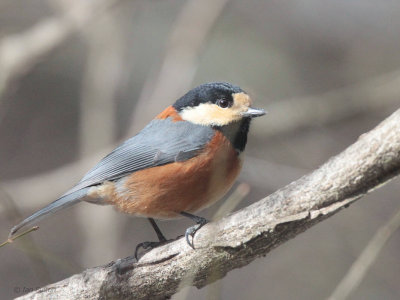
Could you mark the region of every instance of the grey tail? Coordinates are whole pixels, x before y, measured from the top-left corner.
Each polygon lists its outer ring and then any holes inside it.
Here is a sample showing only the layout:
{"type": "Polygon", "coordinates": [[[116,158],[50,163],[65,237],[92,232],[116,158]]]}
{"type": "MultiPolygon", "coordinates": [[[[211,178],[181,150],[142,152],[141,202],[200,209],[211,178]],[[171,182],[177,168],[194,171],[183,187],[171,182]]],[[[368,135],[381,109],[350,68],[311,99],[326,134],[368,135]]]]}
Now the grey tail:
{"type": "Polygon", "coordinates": [[[70,194],[67,194],[54,201],[45,207],[36,212],[12,228],[9,234],[9,238],[13,237],[14,234],[22,228],[37,222],[46,216],[54,213],[60,210],[68,207],[80,202],[81,199],[87,195],[87,192],[90,187],[87,187],[74,192],[70,194]]]}

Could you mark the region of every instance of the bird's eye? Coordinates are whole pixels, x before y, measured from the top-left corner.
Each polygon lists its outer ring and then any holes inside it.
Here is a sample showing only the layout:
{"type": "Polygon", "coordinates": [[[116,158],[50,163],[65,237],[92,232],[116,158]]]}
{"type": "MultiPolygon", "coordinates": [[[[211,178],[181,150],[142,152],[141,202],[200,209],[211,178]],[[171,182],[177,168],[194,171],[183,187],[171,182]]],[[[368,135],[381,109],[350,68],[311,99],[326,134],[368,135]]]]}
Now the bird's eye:
{"type": "Polygon", "coordinates": [[[231,103],[226,99],[218,99],[216,103],[219,107],[223,108],[227,108],[229,107],[231,103]]]}

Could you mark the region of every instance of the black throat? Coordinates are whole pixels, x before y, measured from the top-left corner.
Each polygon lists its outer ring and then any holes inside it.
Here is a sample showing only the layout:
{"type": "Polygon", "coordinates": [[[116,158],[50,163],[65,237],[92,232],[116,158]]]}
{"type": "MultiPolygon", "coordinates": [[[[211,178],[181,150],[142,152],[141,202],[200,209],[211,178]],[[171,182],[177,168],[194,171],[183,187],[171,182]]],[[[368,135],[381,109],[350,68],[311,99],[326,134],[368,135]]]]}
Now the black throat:
{"type": "Polygon", "coordinates": [[[244,151],[246,146],[248,133],[251,119],[249,118],[245,118],[240,121],[236,122],[223,126],[217,126],[213,128],[223,133],[226,138],[230,141],[237,152],[240,153],[244,151]]]}

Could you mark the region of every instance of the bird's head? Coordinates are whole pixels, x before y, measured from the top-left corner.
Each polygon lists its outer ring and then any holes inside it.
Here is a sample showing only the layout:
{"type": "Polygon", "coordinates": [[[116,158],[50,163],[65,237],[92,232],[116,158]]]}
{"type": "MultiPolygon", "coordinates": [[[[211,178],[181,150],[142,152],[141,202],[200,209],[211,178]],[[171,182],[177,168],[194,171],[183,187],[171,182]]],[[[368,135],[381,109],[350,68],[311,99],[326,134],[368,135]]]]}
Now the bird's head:
{"type": "Polygon", "coordinates": [[[252,101],[248,94],[239,87],[228,83],[220,82],[209,83],[203,84],[193,89],[176,101],[173,106],[180,115],[183,120],[191,122],[200,125],[216,127],[222,127],[232,123],[236,123],[244,119],[249,119],[264,115],[265,111],[262,109],[251,108],[252,101]]]}

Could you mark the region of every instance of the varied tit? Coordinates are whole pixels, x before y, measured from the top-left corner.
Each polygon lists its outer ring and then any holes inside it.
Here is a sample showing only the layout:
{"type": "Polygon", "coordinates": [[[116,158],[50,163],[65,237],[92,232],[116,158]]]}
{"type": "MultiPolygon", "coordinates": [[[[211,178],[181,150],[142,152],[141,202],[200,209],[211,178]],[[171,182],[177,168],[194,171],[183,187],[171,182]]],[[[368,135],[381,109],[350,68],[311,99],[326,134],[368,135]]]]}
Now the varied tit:
{"type": "Polygon", "coordinates": [[[143,242],[137,247],[150,248],[167,241],[153,219],[166,219],[184,216],[193,219],[197,224],[187,229],[185,235],[188,244],[192,247],[194,234],[207,220],[192,214],[212,204],[224,196],[233,184],[239,173],[242,165],[241,154],[245,149],[251,119],[265,114],[264,110],[251,107],[251,99],[240,87],[227,83],[216,82],[200,85],[190,91],[158,115],[139,133],[126,141],[105,157],[83,177],[81,181],[62,196],[13,227],[10,233],[10,238],[23,227],[32,224],[45,217],[81,201],[85,201],[97,204],[113,204],[119,211],[138,216],[147,217],[157,234],[159,242],[143,242]]]}

